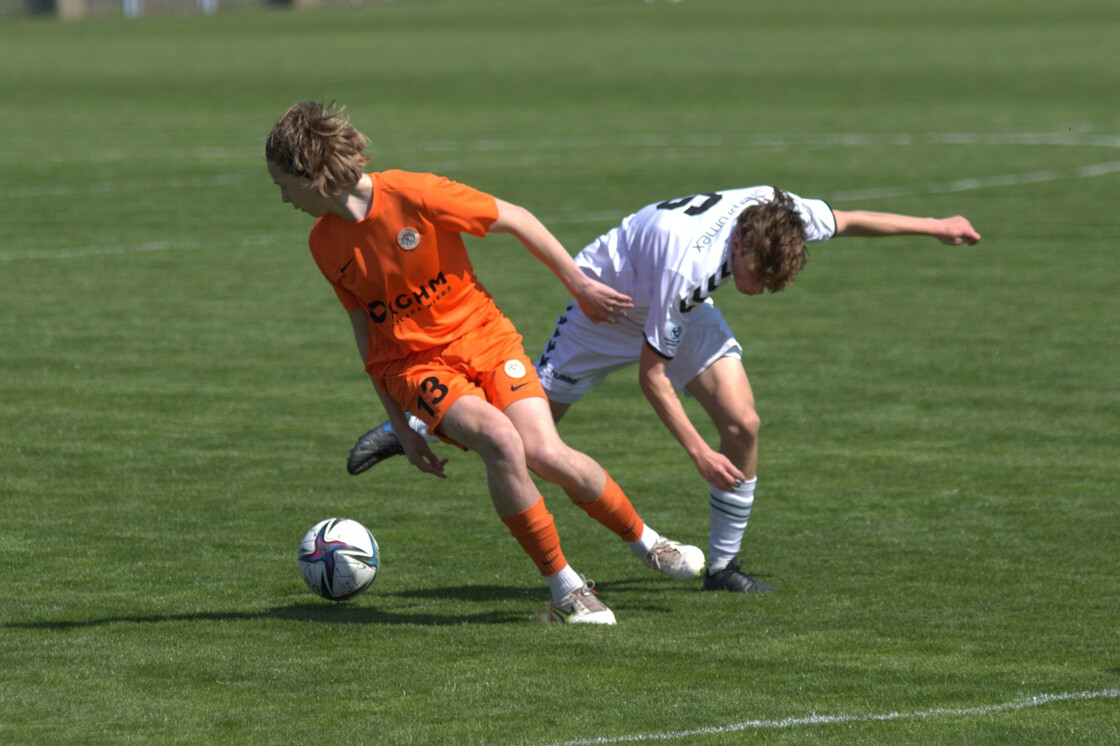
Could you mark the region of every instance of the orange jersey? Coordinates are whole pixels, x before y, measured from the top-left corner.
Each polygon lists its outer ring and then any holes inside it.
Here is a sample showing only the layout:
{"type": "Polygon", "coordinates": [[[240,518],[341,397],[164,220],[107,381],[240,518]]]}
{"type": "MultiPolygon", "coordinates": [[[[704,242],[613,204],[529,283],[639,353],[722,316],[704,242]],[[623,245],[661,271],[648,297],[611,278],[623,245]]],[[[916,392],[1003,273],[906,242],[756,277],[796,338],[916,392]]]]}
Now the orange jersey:
{"type": "Polygon", "coordinates": [[[332,213],[318,219],[309,238],[312,256],[347,310],[364,309],[369,315],[368,367],[401,359],[412,353],[446,345],[502,314],[489,293],[477,279],[460,234],[484,236],[498,215],[494,197],[443,177],[400,171],[372,173],[373,195],[370,213],[358,223],[351,223],[332,213]]]}

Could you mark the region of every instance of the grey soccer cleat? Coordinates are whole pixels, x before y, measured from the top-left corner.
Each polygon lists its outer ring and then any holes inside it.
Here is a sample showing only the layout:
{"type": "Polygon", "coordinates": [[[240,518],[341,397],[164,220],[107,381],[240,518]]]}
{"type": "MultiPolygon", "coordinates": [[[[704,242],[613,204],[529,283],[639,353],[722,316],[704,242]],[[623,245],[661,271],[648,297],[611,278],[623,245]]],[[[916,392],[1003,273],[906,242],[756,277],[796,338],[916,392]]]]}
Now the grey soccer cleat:
{"type": "Polygon", "coordinates": [[[352,475],[360,474],[386,458],[404,454],[404,450],[397,436],[386,422],[362,435],[350,451],[347,463],[347,470],[352,475]]]}

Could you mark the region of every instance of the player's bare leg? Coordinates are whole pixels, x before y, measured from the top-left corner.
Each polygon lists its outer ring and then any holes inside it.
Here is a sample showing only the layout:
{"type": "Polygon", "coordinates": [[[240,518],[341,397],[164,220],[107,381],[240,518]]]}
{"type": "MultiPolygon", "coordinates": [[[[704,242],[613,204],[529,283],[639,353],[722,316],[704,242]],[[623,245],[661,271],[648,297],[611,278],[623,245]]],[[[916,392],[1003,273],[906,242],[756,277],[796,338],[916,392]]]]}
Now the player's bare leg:
{"type": "Polygon", "coordinates": [[[720,438],[719,451],[741,470],[748,480],[756,477],[760,420],[756,411],[753,391],[741,362],[738,358],[729,356],[720,358],[688,384],[688,390],[707,412],[716,428],[720,438]]]}
{"type": "Polygon", "coordinates": [[[560,421],[570,408],[571,404],[554,401],[550,399],[549,402],[549,407],[554,423],[559,423],[560,421]]]}
{"type": "Polygon", "coordinates": [[[703,570],[705,559],[702,550],[666,538],[644,523],[621,488],[613,481],[603,467],[589,456],[568,446],[560,438],[546,399],[528,398],[512,403],[505,412],[521,434],[525,444],[527,465],[535,474],[563,488],[574,503],[625,541],[633,552],[646,566],[672,578],[683,580],[698,577],[703,570]]]}
{"type": "Polygon", "coordinates": [[[478,454],[485,464],[492,502],[499,515],[504,518],[529,508],[539,497],[539,493],[527,469],[522,439],[510,419],[487,401],[477,396],[463,396],[456,401],[440,422],[440,432],[478,454]]]}
{"type": "Polygon", "coordinates": [[[615,624],[614,615],[595,595],[590,584],[569,565],[563,555],[554,523],[528,470],[521,436],[508,417],[484,399],[473,396],[464,396],[453,403],[438,427],[441,433],[479,454],[486,466],[489,490],[495,509],[514,537],[533,560],[548,584],[552,598],[549,614],[553,620],[573,623],[615,624]]]}
{"type": "Polygon", "coordinates": [[[568,446],[560,439],[546,399],[532,397],[517,401],[507,407],[505,414],[514,425],[525,443],[526,457],[529,468],[540,477],[561,487],[576,504],[594,501],[602,492],[606,484],[607,475],[602,467],[591,457],[568,446]]]}

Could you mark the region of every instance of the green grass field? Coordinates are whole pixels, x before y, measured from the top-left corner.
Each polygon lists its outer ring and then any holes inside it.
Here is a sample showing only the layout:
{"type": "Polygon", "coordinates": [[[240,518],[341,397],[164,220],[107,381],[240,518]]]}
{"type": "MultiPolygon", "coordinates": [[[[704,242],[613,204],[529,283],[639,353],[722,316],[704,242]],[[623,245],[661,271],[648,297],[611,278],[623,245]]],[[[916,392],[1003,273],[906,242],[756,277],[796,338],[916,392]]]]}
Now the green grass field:
{"type": "MultiPolygon", "coordinates": [[[[1112,0],[983,0],[930,2],[484,0],[385,4],[304,12],[267,10],[64,24],[43,17],[0,22],[0,741],[6,744],[741,744],[1102,744],[1120,742],[1120,269],[1116,242],[1120,188],[1120,6],[1112,0]],[[781,589],[762,598],[710,594],[657,577],[550,485],[542,485],[574,568],[592,578],[620,620],[614,629],[569,628],[535,621],[548,602],[544,584],[491,510],[479,459],[443,446],[451,478],[430,479],[397,458],[358,478],[343,469],[352,441],[383,416],[359,364],[345,315],[307,253],[308,218],[283,205],[265,170],[262,139],[284,107],[302,98],[340,99],[373,142],[374,167],[436,171],[531,208],[573,252],[632,210],[655,200],[726,187],[772,184],[846,208],[969,217],[985,237],[979,247],[949,248],[924,238],[818,244],[806,272],[784,294],[748,299],[727,288],[715,297],[742,341],[763,424],[759,492],[742,556],[752,573],[781,589]],[[384,572],[368,593],[338,606],[311,596],[296,571],[295,550],[307,527],[333,514],[362,520],[380,540],[384,572]]],[[[625,372],[596,391],[561,424],[562,435],[606,465],[653,527],[685,542],[707,545],[706,487],[625,372]]],[[[477,270],[537,354],[566,300],[564,288],[513,239],[471,240],[477,270]]]]}

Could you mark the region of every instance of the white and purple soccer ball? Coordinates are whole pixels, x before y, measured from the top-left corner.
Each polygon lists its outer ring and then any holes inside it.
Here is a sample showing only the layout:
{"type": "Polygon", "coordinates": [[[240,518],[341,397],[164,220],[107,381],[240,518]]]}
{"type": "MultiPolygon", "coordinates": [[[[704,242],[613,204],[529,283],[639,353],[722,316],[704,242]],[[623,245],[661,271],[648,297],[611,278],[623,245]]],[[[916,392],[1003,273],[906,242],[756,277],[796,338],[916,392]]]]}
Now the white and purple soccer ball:
{"type": "Polygon", "coordinates": [[[360,523],[351,519],[329,518],[318,523],[306,533],[299,548],[298,561],[300,572],[310,590],[326,599],[340,601],[354,597],[370,586],[377,577],[379,569],[379,551],[377,543],[370,531],[360,523]]]}

